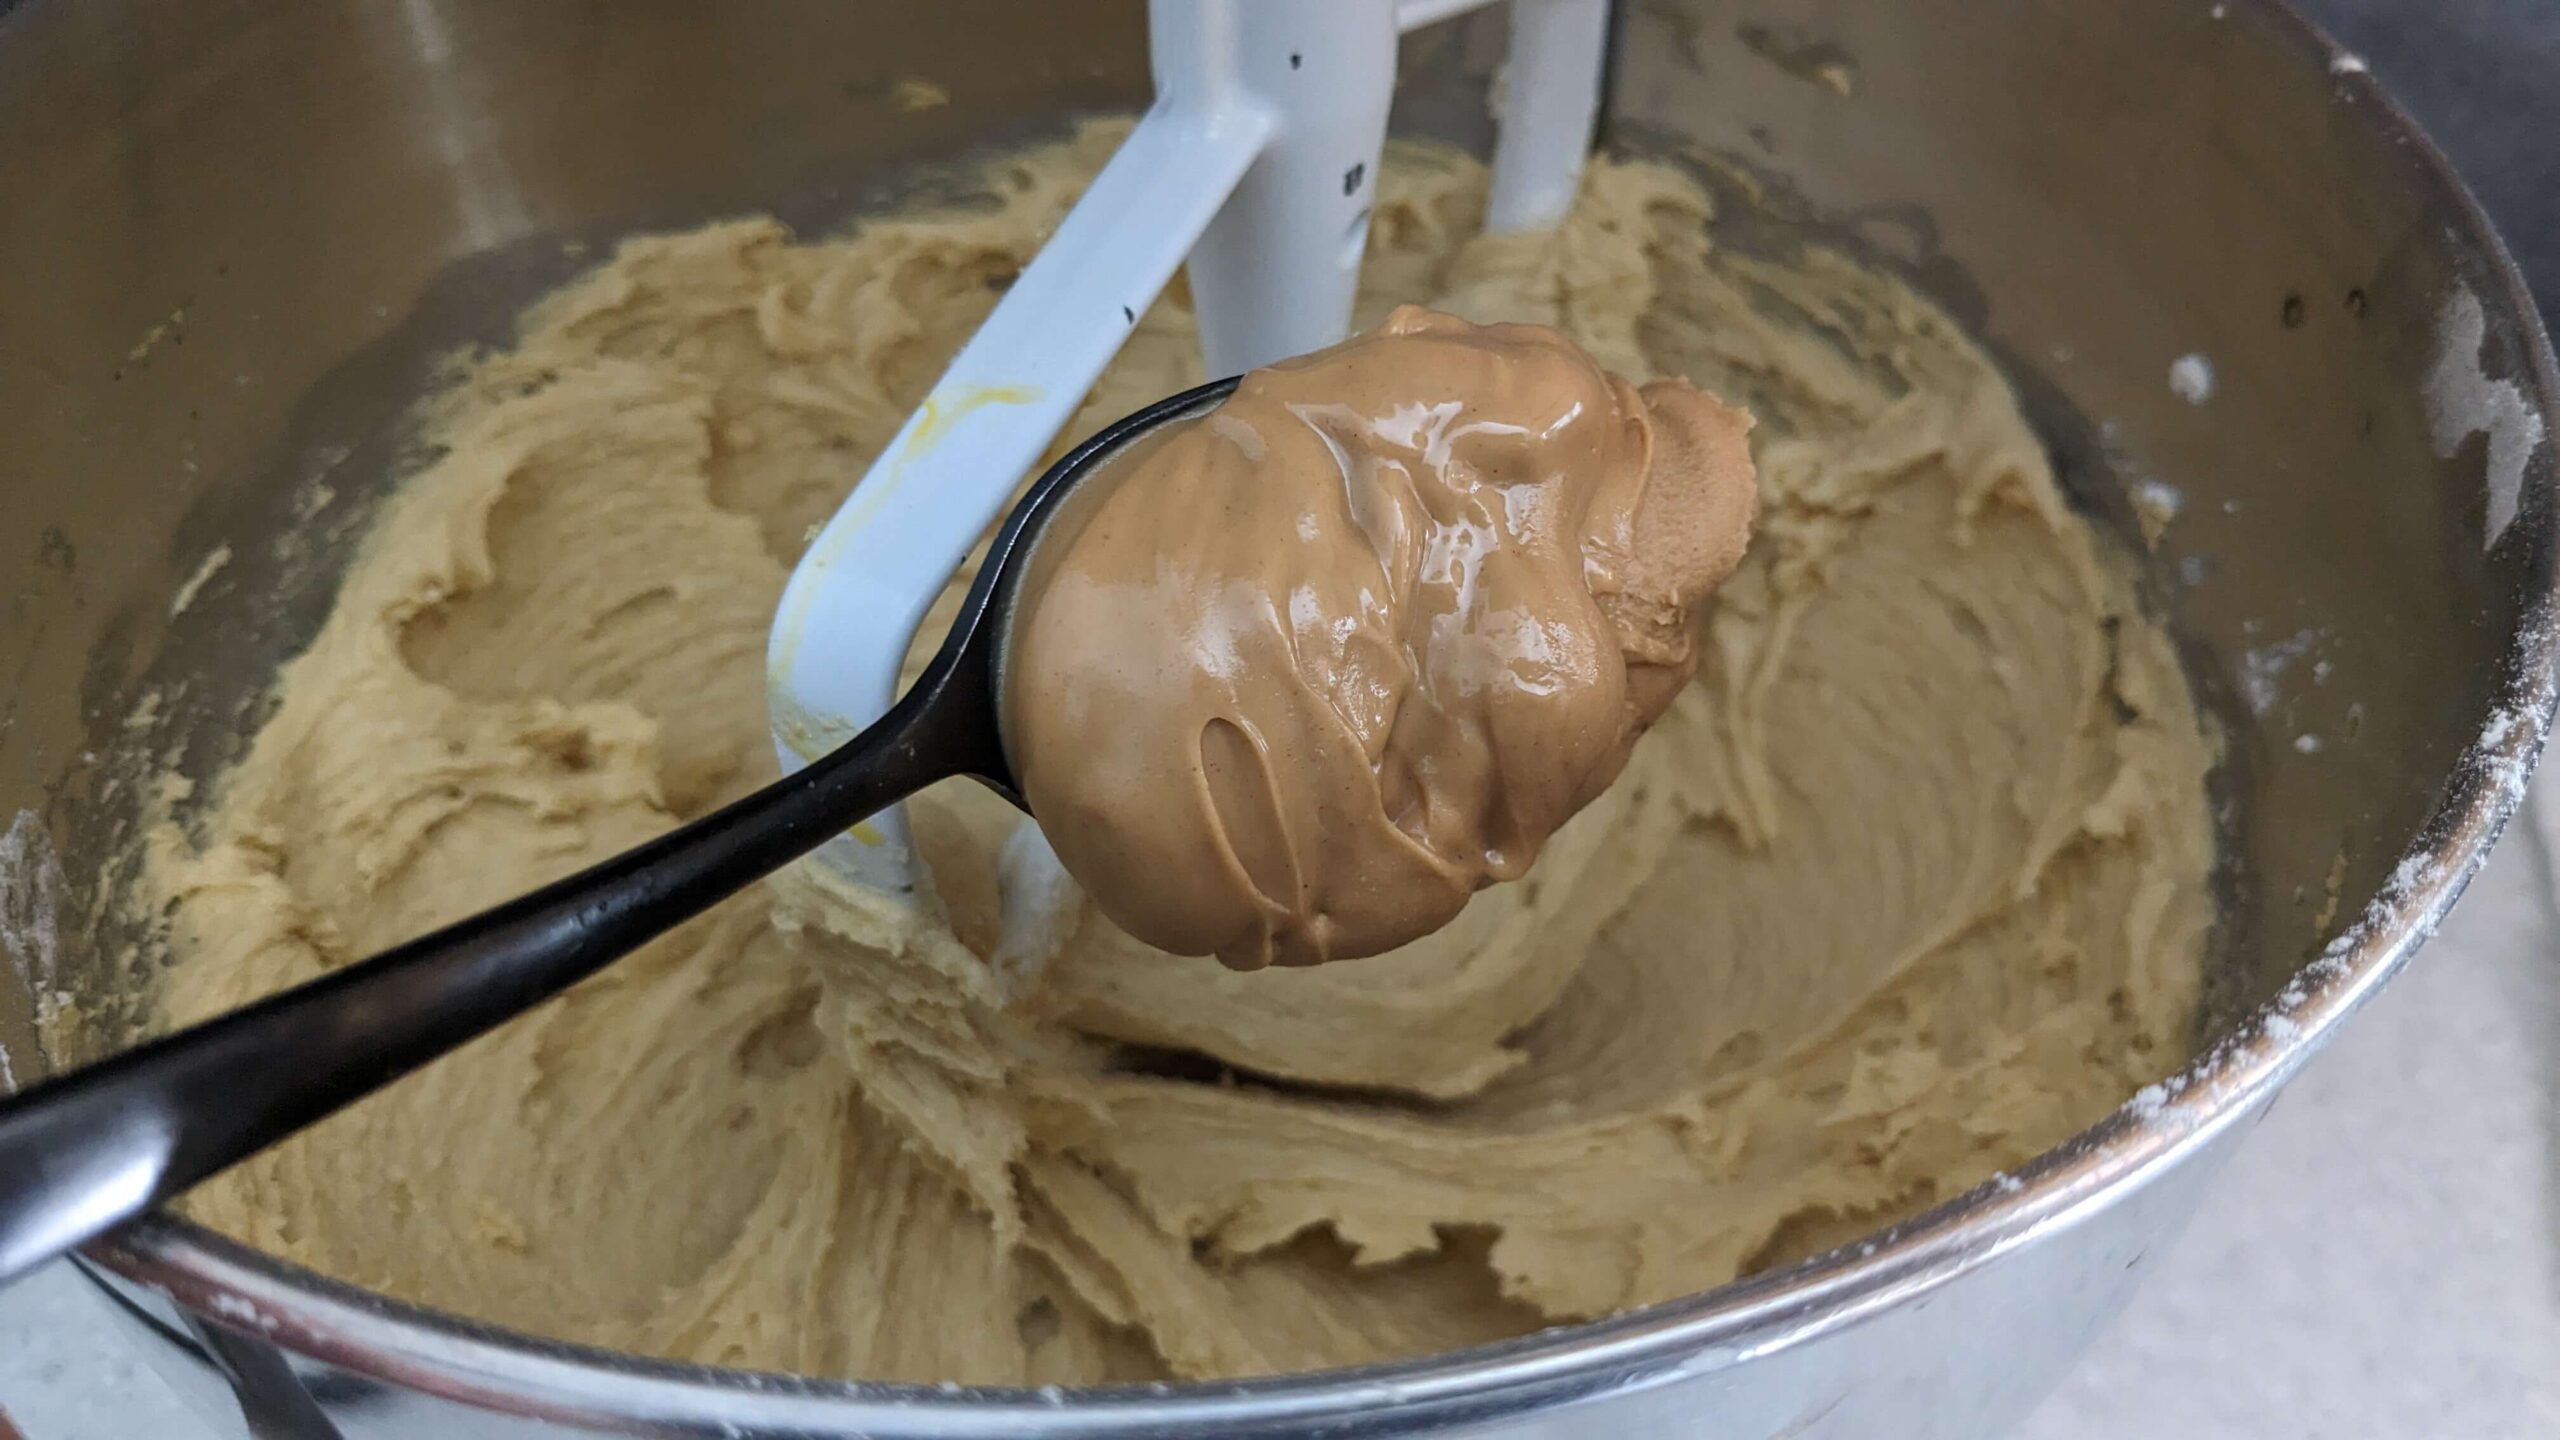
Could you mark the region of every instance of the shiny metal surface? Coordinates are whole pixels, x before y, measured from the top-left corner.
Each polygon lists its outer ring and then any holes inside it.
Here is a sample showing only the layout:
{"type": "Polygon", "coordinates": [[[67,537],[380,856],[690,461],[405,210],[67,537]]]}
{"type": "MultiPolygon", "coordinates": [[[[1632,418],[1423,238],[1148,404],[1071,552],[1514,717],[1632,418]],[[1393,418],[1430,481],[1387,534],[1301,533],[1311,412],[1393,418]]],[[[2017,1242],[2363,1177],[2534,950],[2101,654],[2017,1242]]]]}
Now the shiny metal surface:
{"type": "MultiPolygon", "coordinates": [[[[2555,450],[2524,432],[2560,389],[2540,327],[2479,215],[2390,102],[2281,7],[2258,0],[1924,6],[1904,0],[1630,0],[1614,60],[1613,140],[1713,162],[1732,243],[1783,246],[1810,228],[1906,268],[2006,358],[2081,501],[2125,524],[2129,486],[2158,481],[2183,497],[2152,578],[2231,737],[2221,782],[2232,844],[2215,1033],[2197,1065],[2029,1170],[1852,1249],[1691,1300],[1447,1358],[1353,1374],[1151,1392],[961,1394],[747,1376],[599,1355],[422,1313],[316,1279],[175,1222],[150,1222],[91,1255],[151,1348],[234,1434],[305,1436],[1280,1434],[1982,1436],[2024,1410],[2123,1298],[2283,1078],[2429,934],[2517,800],[2552,707],[2555,450]],[[2171,365],[2205,357],[2218,383],[2202,405],[2172,393],[2171,365]]],[[[256,678],[314,625],[363,515],[400,456],[399,413],[451,345],[502,335],[511,308],[577,267],[559,244],[760,207],[819,225],[878,199],[904,166],[1144,93],[1137,3],[862,5],[825,0],[558,0],[25,0],[0,23],[0,649],[0,938],[29,983],[0,982],[0,1043],[23,1072],[36,1061],[27,991],[68,992],[112,1027],[142,932],[90,904],[117,884],[134,809],[118,766],[164,752],[207,774],[257,716],[256,678]],[[945,84],[953,104],[910,115],[889,98],[904,74],[945,84]],[[169,600],[222,545],[231,554],[173,619],[169,600]],[[145,685],[165,691],[152,724],[124,724],[145,685]]],[[[1462,25],[1407,44],[1400,123],[1479,144],[1499,31],[1462,25]]]]}

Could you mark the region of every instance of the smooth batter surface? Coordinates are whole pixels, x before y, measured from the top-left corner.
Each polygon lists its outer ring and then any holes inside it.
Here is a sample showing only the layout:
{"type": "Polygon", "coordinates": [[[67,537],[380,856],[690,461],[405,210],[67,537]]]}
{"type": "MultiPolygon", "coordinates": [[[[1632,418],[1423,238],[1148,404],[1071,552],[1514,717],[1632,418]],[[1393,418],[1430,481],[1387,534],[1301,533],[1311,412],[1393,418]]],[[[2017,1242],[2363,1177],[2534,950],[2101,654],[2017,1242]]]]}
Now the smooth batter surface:
{"type": "Polygon", "coordinates": [[[1744,415],[1676,377],[1636,387],[1544,325],[1484,325],[1406,305],[1375,330],[1247,375],[1209,415],[1150,434],[1087,478],[1041,531],[1022,580],[1005,658],[1002,721],[1009,760],[1042,831],[1101,914],[1139,940],[1179,955],[1215,954],[1237,969],[1366,957],[1418,940],[1446,924],[1484,885],[1525,875],[1552,832],[1615,780],[1639,738],[1695,675],[1706,596],[1739,564],[1758,503],[1744,415]]]}
{"type": "MultiPolygon", "coordinates": [[[[912,930],[790,880],[739,899],[555,1003],[196,1193],[197,1217],[336,1276],[515,1327],[664,1355],[845,1376],[1030,1383],[1288,1371],[1435,1350],[1687,1293],[1835,1242],[2034,1156],[2182,1058],[2208,913],[2207,748],[2170,650],[2065,505],[2005,383],[1949,321],[1896,284],[1819,253],[1780,266],[1710,249],[1702,193],[1672,169],[1602,162],[1559,234],[1473,239],[1485,181],[1471,161],[1398,150],[1382,183],[1362,324],[1401,302],[1559,327],[1621,375],[1682,375],[1752,411],[1765,512],[1750,556],[1718,597],[1703,667],[1608,792],[1557,835],[1529,877],[1485,892],[1428,941],[1360,964],[1243,973],[1145,951],[1090,914],[1028,994],[1009,995],[978,957],[994,936],[992,857],[1011,812],[968,788],[921,805],[918,826],[950,917],[912,930]]],[[[997,167],[991,208],[872,222],[842,241],[802,243],[762,220],[638,242],[545,306],[437,412],[444,453],[407,485],[193,848],[172,836],[152,875],[175,911],[169,1017],[195,1016],[323,971],[632,844],[767,777],[763,637],[790,559],[1108,150],[1101,131],[997,167]]],[[[1080,430],[1200,379],[1179,294],[1146,315],[1080,430]]]]}

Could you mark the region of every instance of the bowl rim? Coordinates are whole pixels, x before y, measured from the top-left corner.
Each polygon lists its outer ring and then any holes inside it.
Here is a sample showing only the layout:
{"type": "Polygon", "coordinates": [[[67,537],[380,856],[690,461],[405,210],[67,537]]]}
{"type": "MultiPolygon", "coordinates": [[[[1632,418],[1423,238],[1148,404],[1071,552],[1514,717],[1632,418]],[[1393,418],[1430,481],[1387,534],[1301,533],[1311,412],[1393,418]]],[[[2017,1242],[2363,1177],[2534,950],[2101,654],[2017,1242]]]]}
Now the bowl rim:
{"type": "MultiPolygon", "coordinates": [[[[1859,1243],[1729,1285],[1607,1318],[1411,1361],[1233,1382],[1030,1389],[828,1380],[674,1362],[539,1337],[389,1298],[299,1267],[164,1212],[148,1216],[78,1252],[81,1269],[121,1301],[107,1274],[158,1292],[207,1321],[360,1375],[483,1410],[556,1423],[667,1433],[667,1426],[917,1436],[1084,1436],[1185,1433],[1188,1426],[1299,1425],[1359,1418],[1372,1435],[1431,1429],[1496,1397],[1547,1402],[1625,1386],[1648,1371],[1670,1373],[1704,1350],[1758,1356],[1799,1346],[1941,1287],[2119,1200],[2249,1117],[2434,933],[2523,799],[2560,691],[2560,598],[2554,545],[2544,544],[2487,719],[2391,876],[2350,924],[2279,992],[2181,1070],[2036,1160],[1859,1243]]],[[[2503,241],[2447,158],[2401,104],[2289,0],[2235,0],[2270,20],[2276,43],[2324,70],[2413,161],[2414,179],[2448,218],[2451,238],[2479,262],[2469,280],[2524,342],[2521,373],[2549,435],[2560,435],[2560,375],[2541,316],[2503,241]]],[[[2560,464],[2548,439],[2529,456],[2512,535],[2550,539],[2560,528],[2560,464]]]]}

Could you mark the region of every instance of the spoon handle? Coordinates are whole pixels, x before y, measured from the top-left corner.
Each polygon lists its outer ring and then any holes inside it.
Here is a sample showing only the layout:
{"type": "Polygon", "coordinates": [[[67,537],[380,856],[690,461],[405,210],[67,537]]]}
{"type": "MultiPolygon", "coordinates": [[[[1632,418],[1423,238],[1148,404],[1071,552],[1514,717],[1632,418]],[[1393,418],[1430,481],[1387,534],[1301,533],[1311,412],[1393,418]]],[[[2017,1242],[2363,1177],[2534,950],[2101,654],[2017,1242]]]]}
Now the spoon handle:
{"type": "Polygon", "coordinates": [[[548,999],[871,814],[939,779],[963,772],[986,773],[983,726],[968,718],[975,695],[945,704],[954,686],[923,683],[874,727],[798,773],[644,845],[530,894],[292,989],[0,1100],[0,1285],[128,1219],[548,999]]]}

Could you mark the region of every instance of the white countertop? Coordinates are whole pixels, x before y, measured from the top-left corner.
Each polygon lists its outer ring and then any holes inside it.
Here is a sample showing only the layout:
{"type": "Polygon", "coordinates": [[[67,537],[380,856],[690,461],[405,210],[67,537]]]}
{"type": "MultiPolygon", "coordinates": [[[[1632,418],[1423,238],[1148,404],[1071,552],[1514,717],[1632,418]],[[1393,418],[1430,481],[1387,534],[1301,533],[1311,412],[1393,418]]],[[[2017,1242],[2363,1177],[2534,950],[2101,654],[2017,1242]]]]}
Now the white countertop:
{"type": "MultiPolygon", "coordinates": [[[[2440,934],[2285,1093],[2230,1167],[2194,1227],[2122,1318],[2016,1440],[2549,1440],[2560,1435],[2560,937],[2543,850],[2529,823],[2517,824],[2440,934]]],[[[208,1435],[109,1328],[85,1282],[57,1267],[0,1294],[0,1405],[31,1440],[193,1440],[208,1435]]],[[[2560,802],[2560,782],[2545,778],[2542,803],[2560,802]]]]}
{"type": "MultiPolygon", "coordinates": [[[[2017,1440],[2552,1440],[2560,1435],[2560,937],[2545,853],[2528,814],[2514,824],[2440,933],[2276,1100],[2270,1115],[2240,1150],[2176,1252],[2017,1440]]],[[[2538,785],[2537,809],[2560,804],[2560,783],[2547,771],[2538,785]]]]}

